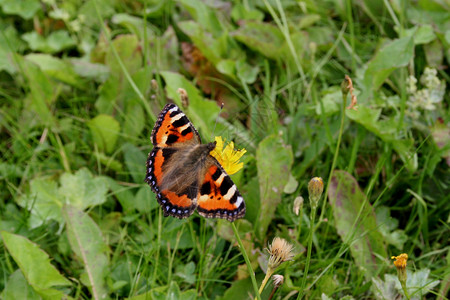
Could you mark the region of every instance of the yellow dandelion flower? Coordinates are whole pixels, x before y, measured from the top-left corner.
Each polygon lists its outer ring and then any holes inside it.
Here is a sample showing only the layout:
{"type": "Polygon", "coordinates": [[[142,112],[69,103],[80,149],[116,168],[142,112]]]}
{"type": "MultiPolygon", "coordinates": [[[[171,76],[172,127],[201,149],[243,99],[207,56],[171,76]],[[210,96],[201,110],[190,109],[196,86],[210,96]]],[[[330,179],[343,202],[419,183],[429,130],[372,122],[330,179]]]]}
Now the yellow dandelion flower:
{"type": "Polygon", "coordinates": [[[403,290],[407,299],[410,299],[407,289],[406,283],[407,279],[407,275],[406,268],[408,256],[406,253],[403,253],[398,256],[392,256],[391,259],[395,259],[394,263],[395,267],[396,265],[398,278],[401,284],[403,290]]]}
{"type": "Polygon", "coordinates": [[[397,269],[405,269],[407,264],[408,255],[405,253],[404,253],[397,256],[392,256],[391,259],[395,259],[394,264],[395,265],[397,269]]]}
{"type": "Polygon", "coordinates": [[[229,175],[235,174],[237,172],[243,167],[243,162],[239,162],[239,160],[247,151],[244,149],[238,150],[234,150],[234,143],[232,142],[228,143],[224,149],[224,140],[220,137],[215,137],[216,145],[215,149],[214,149],[209,153],[214,157],[215,157],[229,175]]]}

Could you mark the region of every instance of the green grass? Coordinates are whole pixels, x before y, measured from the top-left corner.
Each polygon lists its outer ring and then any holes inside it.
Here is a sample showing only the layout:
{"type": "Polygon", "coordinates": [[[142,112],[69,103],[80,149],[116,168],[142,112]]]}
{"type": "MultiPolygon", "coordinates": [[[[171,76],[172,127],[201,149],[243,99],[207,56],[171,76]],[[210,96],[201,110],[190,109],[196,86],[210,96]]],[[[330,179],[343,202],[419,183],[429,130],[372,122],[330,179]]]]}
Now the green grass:
{"type": "Polygon", "coordinates": [[[341,299],[406,299],[390,256],[408,253],[406,289],[411,299],[446,299],[450,284],[450,205],[449,72],[450,50],[449,3],[436,0],[406,1],[187,1],[28,1],[0,1],[0,299],[107,299],[341,299]],[[231,176],[247,202],[246,217],[231,224],[225,220],[201,218],[197,213],[184,221],[164,216],[150,188],[144,181],[146,158],[151,149],[150,135],[160,110],[168,101],[181,105],[178,88],[187,90],[190,105],[184,110],[206,143],[218,136],[234,141],[237,149],[245,148],[244,169],[231,176]],[[282,263],[273,274],[284,275],[284,283],[275,290],[271,279],[259,296],[269,258],[266,248],[278,236],[294,246],[293,259],[282,263]],[[309,205],[308,182],[315,176],[323,178],[325,187],[316,211],[309,205]],[[340,87],[346,75],[350,76],[358,101],[356,110],[346,108],[350,103],[350,91],[340,87]],[[294,200],[300,196],[305,199],[299,215],[294,214],[294,200]]]}

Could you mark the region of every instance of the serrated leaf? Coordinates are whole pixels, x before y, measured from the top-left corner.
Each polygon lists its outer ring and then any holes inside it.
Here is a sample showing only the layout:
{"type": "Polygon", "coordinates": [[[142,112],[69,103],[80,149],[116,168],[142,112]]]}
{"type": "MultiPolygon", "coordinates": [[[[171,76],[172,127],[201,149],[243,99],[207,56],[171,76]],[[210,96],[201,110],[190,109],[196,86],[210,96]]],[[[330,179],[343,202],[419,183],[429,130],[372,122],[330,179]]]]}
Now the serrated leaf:
{"type": "Polygon", "coordinates": [[[87,122],[91,132],[94,142],[100,151],[108,153],[112,152],[115,148],[115,145],[120,133],[120,126],[119,122],[112,117],[112,116],[101,114],[87,122]]]}
{"type": "Polygon", "coordinates": [[[66,204],[63,209],[63,213],[67,226],[67,235],[72,249],[84,266],[85,272],[89,285],[88,287],[91,292],[92,299],[108,299],[108,292],[105,286],[105,276],[108,270],[108,247],[104,241],[100,230],[96,223],[84,212],[66,204]]]}
{"type": "Polygon", "coordinates": [[[82,210],[89,207],[99,205],[106,201],[106,194],[108,190],[108,183],[103,177],[94,177],[87,168],[82,168],[74,174],[66,173],[63,174],[60,179],[61,186],[59,189],[59,193],[63,198],[65,203],[69,204],[82,210]]]}
{"type": "Polygon", "coordinates": [[[291,146],[285,145],[281,137],[277,135],[270,135],[260,142],[256,154],[257,167],[260,190],[260,195],[261,207],[259,213],[258,224],[255,228],[260,239],[264,236],[274,216],[277,205],[281,202],[281,198],[284,188],[288,182],[293,161],[293,156],[291,146]]]}
{"type": "Polygon", "coordinates": [[[41,250],[38,245],[32,242],[23,236],[17,235],[4,231],[3,230],[0,234],[7,249],[21,270],[28,283],[35,289],[35,291],[44,296],[55,295],[63,296],[64,294],[61,292],[52,288],[52,287],[56,286],[71,285],[70,281],[63,277],[51,263],[48,254],[41,250]]]}
{"type": "Polygon", "coordinates": [[[371,280],[376,273],[380,263],[379,259],[387,256],[387,254],[381,233],[378,230],[374,211],[372,207],[361,190],[355,179],[347,172],[338,170],[333,173],[328,194],[330,204],[333,210],[334,219],[336,228],[339,235],[344,242],[350,244],[350,251],[356,263],[360,268],[367,280],[371,280]],[[361,216],[355,226],[353,227],[362,205],[364,205],[361,216]]]}
{"type": "Polygon", "coordinates": [[[377,207],[376,212],[376,218],[379,225],[379,230],[380,232],[388,243],[395,246],[399,251],[401,251],[405,242],[407,241],[408,237],[404,231],[397,229],[398,225],[398,220],[391,217],[390,216],[389,208],[384,206],[380,206],[382,207],[377,207]]]}

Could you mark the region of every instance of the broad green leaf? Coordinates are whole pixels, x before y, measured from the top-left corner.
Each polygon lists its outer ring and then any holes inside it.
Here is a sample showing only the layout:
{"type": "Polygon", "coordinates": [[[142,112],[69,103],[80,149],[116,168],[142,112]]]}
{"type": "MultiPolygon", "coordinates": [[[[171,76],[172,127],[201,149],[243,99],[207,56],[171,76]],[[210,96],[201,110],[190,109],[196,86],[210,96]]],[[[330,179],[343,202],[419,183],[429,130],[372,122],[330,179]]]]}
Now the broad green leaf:
{"type": "Polygon", "coordinates": [[[22,273],[20,268],[13,273],[9,276],[8,280],[4,289],[0,295],[0,298],[7,300],[21,299],[34,300],[40,300],[41,298],[28,283],[22,273]]]}
{"type": "Polygon", "coordinates": [[[236,3],[233,7],[231,12],[231,16],[234,22],[238,23],[239,21],[244,20],[249,20],[262,21],[264,17],[264,15],[260,10],[254,9],[249,8],[248,5],[245,5],[240,3],[236,3]]]}
{"type": "Polygon", "coordinates": [[[99,96],[95,102],[95,106],[100,114],[112,114],[115,106],[118,100],[118,95],[120,95],[122,88],[122,84],[120,79],[116,76],[110,76],[100,87],[99,96]]]}
{"type": "Polygon", "coordinates": [[[141,40],[145,37],[144,30],[146,30],[146,38],[149,38],[150,35],[153,35],[153,31],[151,27],[149,26],[145,26],[144,19],[140,17],[133,16],[125,13],[121,13],[113,15],[111,20],[114,24],[118,24],[127,28],[130,32],[139,37],[140,41],[141,40]]]}
{"type": "Polygon", "coordinates": [[[115,148],[115,145],[120,133],[120,126],[119,122],[112,117],[112,116],[101,114],[87,122],[91,132],[94,142],[100,151],[108,153],[112,152],[115,148]]]}
{"type": "Polygon", "coordinates": [[[377,207],[376,211],[376,215],[377,223],[379,226],[379,230],[388,244],[394,245],[399,251],[402,251],[404,243],[408,240],[408,236],[406,234],[403,230],[398,229],[398,220],[394,218],[390,217],[389,207],[384,206],[380,206],[382,207],[377,207]]]}
{"type": "Polygon", "coordinates": [[[222,24],[218,19],[216,15],[216,11],[206,5],[203,1],[197,0],[179,0],[179,2],[204,29],[210,33],[216,38],[223,31],[222,24]]]}
{"type": "Polygon", "coordinates": [[[17,199],[18,204],[32,212],[28,221],[31,228],[37,227],[41,225],[46,221],[51,219],[61,223],[63,221],[61,209],[65,203],[69,203],[80,209],[84,209],[106,202],[106,194],[109,186],[107,180],[101,177],[94,177],[86,168],[78,170],[75,174],[65,173],[60,176],[60,188],[55,180],[40,178],[33,179],[30,184],[30,192],[17,199]]]}
{"type": "Polygon", "coordinates": [[[80,59],[72,58],[68,61],[70,61],[73,67],[74,72],[81,77],[91,79],[100,82],[105,82],[110,74],[108,67],[102,64],[94,63],[80,59]]]}
{"type": "Polygon", "coordinates": [[[33,63],[20,58],[20,60],[25,67],[25,73],[27,78],[28,86],[30,90],[30,94],[28,95],[31,101],[31,105],[30,110],[35,112],[39,117],[41,122],[49,126],[53,124],[54,122],[53,116],[50,107],[57,97],[57,93],[55,89],[55,84],[52,83],[47,76],[38,66],[33,63]]]}
{"type": "Polygon", "coordinates": [[[258,66],[252,67],[246,62],[243,60],[239,60],[237,61],[236,62],[236,71],[238,78],[239,78],[244,82],[248,84],[250,84],[254,83],[257,78],[257,76],[259,72],[259,68],[258,66]]]}
{"type": "Polygon", "coordinates": [[[60,297],[64,295],[63,293],[51,287],[58,286],[71,285],[70,281],[63,277],[51,263],[48,254],[41,250],[38,245],[30,241],[26,238],[22,236],[13,234],[2,230],[0,234],[7,249],[19,267],[27,281],[34,289],[38,293],[45,298],[52,295],[59,295],[60,297]]]}
{"type": "Polygon", "coordinates": [[[416,45],[421,44],[426,44],[432,41],[436,38],[433,28],[430,24],[429,24],[418,27],[416,26],[410,29],[406,30],[406,35],[408,36],[412,36],[414,40],[414,44],[416,45]]]}
{"type": "Polygon", "coordinates": [[[364,84],[367,90],[377,90],[394,70],[407,65],[413,57],[414,51],[414,41],[412,37],[407,37],[399,39],[393,41],[381,49],[369,63],[368,62],[367,68],[364,74],[364,84]]]}
{"type": "Polygon", "coordinates": [[[141,46],[139,43],[138,36],[129,34],[126,35],[120,35],[115,38],[112,42],[106,54],[105,60],[105,64],[109,66],[111,74],[114,74],[114,76],[118,76],[123,73],[122,68],[113,51],[113,46],[124,66],[129,73],[131,75],[141,68],[143,60],[141,46]]]}
{"type": "MultiPolygon", "coordinates": [[[[426,60],[428,64],[429,67],[440,68],[443,63],[444,57],[444,48],[440,40],[437,39],[423,46],[425,51],[426,60]]],[[[450,50],[447,46],[447,53],[450,54],[450,50]]]]}
{"type": "Polygon", "coordinates": [[[283,46],[285,42],[283,35],[277,27],[273,25],[267,23],[259,22],[253,22],[249,21],[251,22],[247,22],[237,30],[232,33],[232,35],[235,39],[249,47],[251,49],[256,51],[269,58],[276,60],[282,59],[283,46]]]}
{"type": "Polygon", "coordinates": [[[24,58],[38,65],[44,73],[55,79],[81,89],[83,86],[81,80],[74,71],[69,63],[63,61],[53,56],[46,54],[39,54],[33,53],[26,56],[24,58]]]}
{"type": "Polygon", "coordinates": [[[122,150],[124,154],[125,163],[127,167],[128,171],[131,175],[133,179],[134,183],[143,183],[145,178],[146,170],[147,153],[144,154],[140,149],[129,143],[123,144],[122,150]]]}
{"type": "Polygon", "coordinates": [[[47,37],[42,36],[35,31],[29,32],[22,35],[22,37],[29,45],[31,49],[35,51],[39,51],[47,53],[54,53],[59,52],[65,49],[75,46],[75,42],[68,32],[64,30],[59,30],[53,32],[47,37]]]}
{"type": "Polygon", "coordinates": [[[11,74],[15,74],[17,71],[17,63],[14,59],[14,52],[17,52],[23,49],[25,44],[20,38],[16,29],[12,25],[2,29],[2,34],[0,34],[0,71],[4,70],[11,74]]]}
{"type": "Polygon", "coordinates": [[[96,223],[84,212],[66,204],[63,209],[63,213],[67,226],[67,234],[72,249],[83,265],[88,283],[88,287],[91,292],[92,299],[108,299],[108,292],[105,286],[105,276],[108,271],[108,247],[104,241],[100,230],[96,223]]]}
{"type": "Polygon", "coordinates": [[[30,186],[30,192],[17,200],[18,204],[31,212],[31,215],[28,221],[29,228],[35,228],[41,225],[46,221],[52,219],[60,223],[62,222],[62,217],[61,213],[62,203],[56,181],[48,179],[36,178],[31,181],[30,186]]]}
{"type": "Polygon", "coordinates": [[[18,15],[25,19],[30,19],[38,12],[41,7],[40,1],[36,0],[22,0],[18,1],[14,0],[0,0],[0,5],[2,9],[5,14],[11,14],[18,15]]]}
{"type": "Polygon", "coordinates": [[[394,150],[398,153],[408,170],[413,171],[417,169],[417,155],[414,151],[414,140],[410,139],[405,139],[401,140],[396,137],[396,129],[397,124],[394,119],[380,120],[381,109],[375,109],[365,106],[359,106],[357,110],[346,110],[347,117],[363,126],[368,130],[373,133],[385,142],[391,144],[394,150]]]}
{"type": "Polygon", "coordinates": [[[139,189],[135,196],[134,202],[136,210],[142,213],[148,213],[153,210],[158,208],[160,206],[159,205],[156,199],[155,195],[149,186],[145,185],[139,189]]]}
{"type": "MultiPolygon", "coordinates": [[[[237,300],[244,300],[255,299],[250,295],[254,295],[254,291],[250,277],[240,280],[234,281],[231,285],[226,291],[223,295],[216,298],[218,300],[226,300],[230,299],[237,300]]],[[[262,299],[268,299],[271,291],[269,288],[265,288],[261,296],[262,299]]],[[[257,282],[262,282],[262,278],[261,274],[256,276],[257,282]]]]}
{"type": "Polygon", "coordinates": [[[258,225],[255,225],[258,237],[262,240],[274,216],[277,205],[281,202],[281,198],[284,188],[289,181],[290,172],[293,161],[293,154],[290,146],[285,145],[281,137],[276,135],[270,135],[260,142],[256,154],[257,167],[260,190],[260,195],[261,207],[259,213],[258,225]]]}
{"type": "Polygon", "coordinates": [[[192,21],[185,21],[178,23],[183,32],[191,38],[196,47],[200,49],[202,54],[206,57],[208,61],[209,61],[215,65],[219,63],[221,59],[221,53],[217,43],[218,40],[215,39],[202,28],[199,24],[192,21]]]}
{"type": "MultiPolygon", "coordinates": [[[[136,208],[135,205],[135,196],[131,190],[131,188],[123,185],[121,185],[114,180],[114,179],[107,177],[108,182],[109,186],[113,193],[112,194],[119,202],[122,207],[123,211],[127,212],[131,212],[136,208]]],[[[145,176],[145,173],[141,175],[145,176]]],[[[142,183],[143,181],[145,179],[142,179],[142,183]]]]}
{"type": "Polygon", "coordinates": [[[108,156],[103,153],[99,152],[95,152],[94,155],[106,168],[111,169],[117,172],[122,172],[123,170],[123,166],[121,162],[121,161],[118,160],[113,158],[113,157],[108,156]]]}
{"type": "Polygon", "coordinates": [[[331,207],[333,211],[334,219],[337,232],[341,238],[345,243],[350,244],[350,250],[355,262],[362,272],[367,280],[371,280],[378,270],[378,265],[382,264],[382,260],[388,256],[385,247],[382,236],[378,229],[375,214],[371,205],[366,198],[355,179],[347,172],[338,170],[334,172],[330,184],[328,195],[331,207]],[[364,207],[355,226],[353,227],[360,210],[364,204],[364,207]]]}
{"type": "Polygon", "coordinates": [[[61,195],[63,202],[82,210],[86,208],[102,204],[106,201],[106,196],[108,189],[108,183],[103,177],[94,177],[87,168],[83,168],[74,173],[76,174],[65,173],[61,176],[60,181],[61,185],[59,189],[59,195],[61,195]]]}

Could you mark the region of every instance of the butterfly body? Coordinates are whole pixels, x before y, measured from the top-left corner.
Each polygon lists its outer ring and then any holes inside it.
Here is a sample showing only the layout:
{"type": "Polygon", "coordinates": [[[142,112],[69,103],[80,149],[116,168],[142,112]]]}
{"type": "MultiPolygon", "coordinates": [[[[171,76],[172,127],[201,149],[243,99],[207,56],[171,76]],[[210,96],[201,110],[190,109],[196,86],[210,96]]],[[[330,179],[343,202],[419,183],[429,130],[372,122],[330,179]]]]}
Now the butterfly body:
{"type": "Polygon", "coordinates": [[[232,221],[245,215],[245,203],[237,188],[220,164],[210,153],[215,148],[216,142],[202,144],[199,134],[183,112],[174,104],[167,104],[161,112],[152,132],[151,140],[154,147],[150,153],[147,162],[147,175],[145,180],[156,194],[158,202],[162,207],[165,216],[170,215],[181,219],[190,216],[197,209],[200,215],[210,218],[222,218],[232,221]]]}

